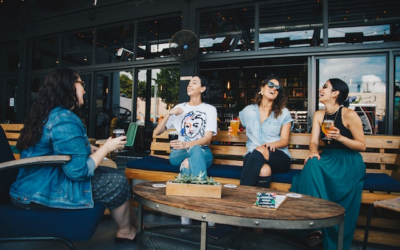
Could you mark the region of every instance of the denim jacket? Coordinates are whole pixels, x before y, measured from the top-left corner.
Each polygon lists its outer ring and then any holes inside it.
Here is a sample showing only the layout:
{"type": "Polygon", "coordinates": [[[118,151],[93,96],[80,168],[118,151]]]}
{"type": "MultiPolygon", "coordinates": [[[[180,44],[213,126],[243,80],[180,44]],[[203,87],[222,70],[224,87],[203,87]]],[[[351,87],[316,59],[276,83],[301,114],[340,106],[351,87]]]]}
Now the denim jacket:
{"type": "MultiPolygon", "coordinates": [[[[261,125],[259,108],[256,104],[252,104],[245,107],[239,114],[240,120],[242,124],[246,129],[246,134],[248,138],[246,143],[247,149],[247,153],[251,152],[258,146],[260,146],[264,143],[269,143],[279,141],[280,137],[281,127],[287,123],[291,123],[291,129],[293,126],[293,120],[288,109],[284,108],[281,115],[276,118],[275,119],[273,110],[269,116],[261,125]]],[[[283,148],[279,148],[278,150],[281,150],[290,157],[291,157],[287,147],[283,148]]]]}
{"type": "Polygon", "coordinates": [[[64,165],[44,166],[33,166],[20,169],[17,179],[12,185],[10,189],[10,195],[21,202],[26,204],[33,202],[50,207],[71,209],[90,208],[94,205],[91,188],[91,178],[94,174],[95,166],[95,162],[89,156],[91,152],[90,144],[84,127],[79,117],[67,109],[57,107],[52,110],[49,115],[48,120],[44,125],[42,135],[39,141],[33,146],[26,149],[21,152],[21,158],[25,158],[39,156],[62,155],[71,155],[71,160],[64,165]]]}

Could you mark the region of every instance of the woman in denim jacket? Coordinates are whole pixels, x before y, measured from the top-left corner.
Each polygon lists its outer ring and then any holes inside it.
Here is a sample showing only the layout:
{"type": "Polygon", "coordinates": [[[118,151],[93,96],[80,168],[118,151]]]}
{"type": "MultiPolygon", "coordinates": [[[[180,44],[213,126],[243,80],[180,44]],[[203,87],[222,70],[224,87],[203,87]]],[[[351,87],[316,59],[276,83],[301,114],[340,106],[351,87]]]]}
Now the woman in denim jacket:
{"type": "Polygon", "coordinates": [[[104,203],[119,226],[115,239],[116,244],[125,240],[134,240],[136,235],[136,219],[129,200],[132,196],[130,187],[123,173],[115,169],[99,166],[103,158],[110,152],[124,147],[127,137],[108,138],[107,142],[100,148],[90,145],[85,129],[79,117],[71,111],[82,106],[84,102],[83,96],[85,92],[83,82],[77,73],[69,69],[56,69],[47,76],[43,86],[39,89],[37,100],[33,105],[30,114],[26,119],[24,128],[17,143],[17,147],[21,152],[21,158],[51,155],[70,155],[72,159],[63,166],[33,167],[20,169],[17,180],[11,185],[10,194],[14,205],[24,209],[39,209],[45,207],[72,209],[92,208],[95,201],[104,203]]]}
{"type": "Polygon", "coordinates": [[[288,149],[290,131],[293,125],[293,120],[287,108],[285,108],[286,103],[286,99],[284,91],[280,83],[279,78],[274,77],[263,80],[259,88],[260,90],[255,96],[254,100],[255,104],[249,105],[239,113],[240,121],[245,128],[248,139],[246,143],[247,153],[244,158],[244,163],[240,181],[241,185],[265,187],[270,187],[272,173],[276,173],[285,172],[289,170],[291,162],[291,156],[288,149]]]}

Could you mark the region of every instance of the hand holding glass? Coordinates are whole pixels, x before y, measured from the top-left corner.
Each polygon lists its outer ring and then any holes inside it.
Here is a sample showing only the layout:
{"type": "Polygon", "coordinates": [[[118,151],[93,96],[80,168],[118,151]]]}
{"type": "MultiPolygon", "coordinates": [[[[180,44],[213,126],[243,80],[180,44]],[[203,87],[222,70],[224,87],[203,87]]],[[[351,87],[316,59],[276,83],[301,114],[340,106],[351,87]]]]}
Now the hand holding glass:
{"type": "MultiPolygon", "coordinates": [[[[168,135],[169,136],[169,140],[171,141],[173,140],[177,140],[178,138],[178,131],[170,131],[168,135]]],[[[170,148],[171,149],[172,149],[171,145],[170,148]]]]}
{"type": "Polygon", "coordinates": [[[325,135],[325,138],[322,138],[322,140],[328,140],[328,141],[332,140],[331,138],[327,137],[328,132],[334,127],[335,127],[334,125],[334,121],[332,120],[324,120],[322,124],[322,130],[325,135]]]}
{"type": "MultiPolygon", "coordinates": [[[[118,137],[125,136],[125,132],[124,129],[114,129],[113,131],[112,138],[116,138],[118,137]]],[[[118,149],[113,152],[123,152],[123,150],[122,149],[118,149]]]]}

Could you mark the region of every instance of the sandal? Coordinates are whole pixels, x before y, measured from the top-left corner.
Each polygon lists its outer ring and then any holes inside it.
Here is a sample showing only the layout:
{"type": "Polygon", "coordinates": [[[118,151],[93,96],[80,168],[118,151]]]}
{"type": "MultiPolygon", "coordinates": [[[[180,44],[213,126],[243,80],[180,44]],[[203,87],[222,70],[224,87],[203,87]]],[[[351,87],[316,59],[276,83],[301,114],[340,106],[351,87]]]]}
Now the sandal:
{"type": "Polygon", "coordinates": [[[313,247],[318,245],[322,243],[323,241],[322,236],[322,232],[320,231],[313,231],[305,240],[306,242],[309,247],[313,247]]]}

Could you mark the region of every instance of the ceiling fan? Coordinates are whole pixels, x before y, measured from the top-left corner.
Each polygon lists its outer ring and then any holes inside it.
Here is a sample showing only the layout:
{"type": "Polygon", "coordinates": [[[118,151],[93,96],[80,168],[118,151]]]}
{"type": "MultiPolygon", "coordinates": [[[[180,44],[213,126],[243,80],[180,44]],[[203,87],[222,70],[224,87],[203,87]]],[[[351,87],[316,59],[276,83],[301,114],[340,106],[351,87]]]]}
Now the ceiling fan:
{"type": "Polygon", "coordinates": [[[180,61],[186,61],[196,56],[199,49],[199,41],[197,35],[193,32],[189,30],[182,30],[174,34],[169,43],[169,49],[172,56],[176,59],[180,61]]]}

